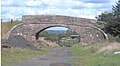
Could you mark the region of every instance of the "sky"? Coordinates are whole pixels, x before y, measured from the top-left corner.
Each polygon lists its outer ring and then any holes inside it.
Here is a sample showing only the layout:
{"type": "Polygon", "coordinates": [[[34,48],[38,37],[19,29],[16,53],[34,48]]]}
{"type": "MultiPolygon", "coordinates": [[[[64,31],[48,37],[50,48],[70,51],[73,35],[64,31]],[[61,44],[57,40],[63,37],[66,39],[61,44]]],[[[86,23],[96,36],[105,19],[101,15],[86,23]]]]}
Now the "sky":
{"type": "Polygon", "coordinates": [[[68,16],[79,17],[86,18],[95,19],[95,15],[96,16],[103,12],[107,11],[111,11],[112,7],[112,5],[116,5],[114,4],[119,0],[1,0],[1,17],[3,20],[6,19],[13,19],[22,18],[22,15],[61,15],[68,16]]]}
{"type": "Polygon", "coordinates": [[[70,28],[64,27],[52,27],[50,28],[45,29],[48,30],[66,30],[66,31],[70,28]]]}
{"type": "MultiPolygon", "coordinates": [[[[4,20],[14,19],[14,20],[23,18],[22,17],[22,15],[62,15],[67,16],[80,17],[84,18],[95,19],[95,17],[103,12],[108,11],[108,12],[111,11],[112,7],[112,5],[115,5],[118,0],[1,0],[1,15],[0,19],[1,18],[4,20]]],[[[50,29],[50,30],[52,29],[61,30],[59,29],[63,30],[62,29],[66,30],[66,28],[62,27],[55,27],[50,29]]]]}

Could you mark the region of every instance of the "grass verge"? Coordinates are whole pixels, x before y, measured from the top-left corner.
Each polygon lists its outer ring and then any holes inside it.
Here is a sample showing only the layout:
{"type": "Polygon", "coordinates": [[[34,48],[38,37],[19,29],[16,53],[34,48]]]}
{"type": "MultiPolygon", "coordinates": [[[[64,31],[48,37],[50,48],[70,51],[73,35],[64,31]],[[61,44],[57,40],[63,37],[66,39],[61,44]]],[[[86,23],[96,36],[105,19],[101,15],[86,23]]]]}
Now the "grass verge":
{"type": "Polygon", "coordinates": [[[99,52],[99,50],[104,46],[99,46],[98,48],[98,45],[87,46],[81,45],[76,45],[72,47],[71,50],[72,54],[74,57],[75,58],[71,61],[74,65],[75,66],[120,66],[120,54],[113,54],[114,51],[118,51],[120,51],[120,49],[115,49],[115,50],[114,49],[109,51],[105,51],[99,52]]]}
{"type": "Polygon", "coordinates": [[[52,48],[48,47],[47,48],[43,48],[39,51],[32,50],[26,49],[14,49],[16,48],[12,49],[6,49],[2,50],[2,55],[1,59],[2,63],[15,61],[19,61],[28,59],[32,57],[34,57],[45,54],[46,53],[52,48]]]}
{"type": "Polygon", "coordinates": [[[14,21],[11,25],[11,22],[2,22],[1,25],[1,36],[3,36],[14,26],[23,22],[19,21],[14,21]]]}

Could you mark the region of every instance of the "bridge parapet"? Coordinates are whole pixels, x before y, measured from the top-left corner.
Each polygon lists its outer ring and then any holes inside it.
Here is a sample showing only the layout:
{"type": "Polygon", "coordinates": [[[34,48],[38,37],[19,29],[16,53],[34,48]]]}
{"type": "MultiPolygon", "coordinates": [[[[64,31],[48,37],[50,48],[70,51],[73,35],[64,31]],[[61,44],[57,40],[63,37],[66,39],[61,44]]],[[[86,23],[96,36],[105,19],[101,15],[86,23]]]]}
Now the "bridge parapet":
{"type": "Polygon", "coordinates": [[[43,23],[47,23],[48,25],[48,23],[55,24],[53,23],[58,23],[61,24],[59,23],[70,24],[80,24],[85,25],[92,24],[92,25],[96,23],[96,21],[92,19],[81,18],[75,17],[64,16],[54,15],[55,16],[47,15],[40,15],[42,16],[35,15],[37,16],[33,15],[35,16],[31,15],[25,15],[27,16],[23,16],[22,20],[23,18],[23,23],[32,23],[36,24],[34,23],[38,24],[41,23],[39,24],[43,23]]]}

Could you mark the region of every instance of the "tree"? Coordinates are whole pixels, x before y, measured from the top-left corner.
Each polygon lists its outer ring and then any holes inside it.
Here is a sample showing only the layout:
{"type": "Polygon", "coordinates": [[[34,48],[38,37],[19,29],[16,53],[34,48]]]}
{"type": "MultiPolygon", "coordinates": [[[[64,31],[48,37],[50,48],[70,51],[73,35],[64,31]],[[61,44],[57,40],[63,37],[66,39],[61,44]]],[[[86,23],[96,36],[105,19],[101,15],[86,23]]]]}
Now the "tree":
{"type": "Polygon", "coordinates": [[[116,2],[116,5],[112,7],[112,12],[105,12],[100,14],[102,15],[98,15],[97,20],[100,21],[104,21],[105,22],[104,27],[104,29],[103,29],[105,32],[110,34],[114,36],[119,36],[120,38],[120,0],[119,0],[117,4],[116,2]]]}
{"type": "Polygon", "coordinates": [[[114,6],[113,5],[112,11],[113,9],[113,14],[117,22],[118,21],[120,24],[120,0],[119,0],[117,4],[114,6]]]}

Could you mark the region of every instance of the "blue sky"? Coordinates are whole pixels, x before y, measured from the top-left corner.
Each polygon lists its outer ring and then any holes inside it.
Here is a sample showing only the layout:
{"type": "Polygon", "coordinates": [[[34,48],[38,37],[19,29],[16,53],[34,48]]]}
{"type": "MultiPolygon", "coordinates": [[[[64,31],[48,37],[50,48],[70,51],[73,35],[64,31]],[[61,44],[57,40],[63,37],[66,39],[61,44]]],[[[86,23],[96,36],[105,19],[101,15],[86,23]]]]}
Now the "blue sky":
{"type": "Polygon", "coordinates": [[[86,18],[95,19],[95,16],[99,15],[102,12],[107,11],[111,11],[112,5],[116,5],[114,4],[119,0],[1,0],[1,18],[4,19],[11,19],[22,18],[22,15],[63,15],[67,16],[80,17],[86,18]]]}
{"type": "Polygon", "coordinates": [[[52,27],[50,28],[45,29],[48,30],[66,30],[66,31],[70,28],[62,27],[52,27]]]}

